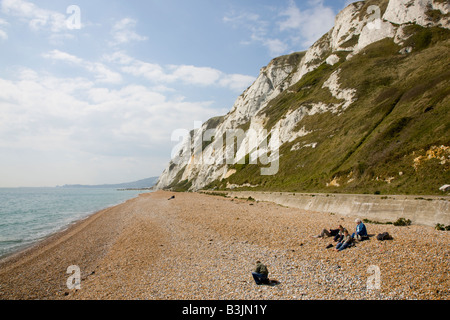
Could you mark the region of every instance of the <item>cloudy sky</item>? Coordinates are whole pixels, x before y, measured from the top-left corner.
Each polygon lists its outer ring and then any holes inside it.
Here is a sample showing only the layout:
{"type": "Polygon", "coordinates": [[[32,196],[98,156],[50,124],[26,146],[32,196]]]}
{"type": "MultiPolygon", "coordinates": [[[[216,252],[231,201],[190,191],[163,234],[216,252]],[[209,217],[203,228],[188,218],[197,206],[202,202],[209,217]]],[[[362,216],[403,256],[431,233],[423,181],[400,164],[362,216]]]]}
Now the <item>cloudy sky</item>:
{"type": "Polygon", "coordinates": [[[283,0],[137,0],[133,1],[115,0],[0,0],[0,187],[35,186],[53,186],[65,184],[95,184],[127,182],[160,175],[170,159],[171,151],[179,143],[171,140],[171,133],[178,129],[192,130],[196,122],[227,113],[236,99],[256,78],[260,69],[276,56],[306,49],[333,26],[335,15],[348,4],[348,0],[313,0],[305,1],[283,0]]]}

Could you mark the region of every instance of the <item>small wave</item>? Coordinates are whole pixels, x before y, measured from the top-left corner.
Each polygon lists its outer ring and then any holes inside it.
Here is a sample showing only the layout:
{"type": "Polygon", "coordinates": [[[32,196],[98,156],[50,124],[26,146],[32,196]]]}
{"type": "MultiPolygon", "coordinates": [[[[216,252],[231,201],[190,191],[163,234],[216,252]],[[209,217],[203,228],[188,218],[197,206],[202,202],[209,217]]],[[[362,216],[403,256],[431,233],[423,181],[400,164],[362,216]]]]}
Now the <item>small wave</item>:
{"type": "Polygon", "coordinates": [[[24,239],[8,239],[6,240],[0,240],[0,246],[6,245],[17,244],[24,243],[24,239]]]}

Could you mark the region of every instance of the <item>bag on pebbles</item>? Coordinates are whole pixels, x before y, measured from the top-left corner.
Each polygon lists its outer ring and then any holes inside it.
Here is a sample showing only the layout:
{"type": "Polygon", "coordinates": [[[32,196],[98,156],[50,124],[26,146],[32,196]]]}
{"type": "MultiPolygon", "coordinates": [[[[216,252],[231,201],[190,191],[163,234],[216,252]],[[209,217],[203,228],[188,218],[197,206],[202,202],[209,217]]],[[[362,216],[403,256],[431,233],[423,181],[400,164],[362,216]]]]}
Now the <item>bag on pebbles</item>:
{"type": "Polygon", "coordinates": [[[391,240],[393,239],[392,236],[390,236],[388,232],[385,232],[378,234],[376,238],[381,241],[387,240],[391,240]]]}

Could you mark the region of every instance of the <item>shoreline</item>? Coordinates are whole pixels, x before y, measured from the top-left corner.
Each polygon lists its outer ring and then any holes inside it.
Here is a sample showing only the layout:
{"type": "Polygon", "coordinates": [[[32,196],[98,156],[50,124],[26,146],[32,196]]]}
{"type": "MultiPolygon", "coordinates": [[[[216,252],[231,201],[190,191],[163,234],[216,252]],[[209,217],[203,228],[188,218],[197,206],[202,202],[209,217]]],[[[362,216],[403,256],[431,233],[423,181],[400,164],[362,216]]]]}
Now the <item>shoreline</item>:
{"type": "MultiPolygon", "coordinates": [[[[68,252],[74,247],[71,241],[75,241],[84,232],[89,232],[93,229],[92,225],[99,219],[105,219],[109,211],[117,209],[138,198],[141,194],[135,197],[93,212],[82,218],[72,222],[59,230],[50,234],[35,242],[30,244],[26,247],[10,253],[0,258],[0,300],[7,299],[19,300],[42,299],[52,299],[43,290],[48,291],[50,287],[57,292],[61,292],[65,290],[65,282],[63,283],[54,279],[49,283],[45,283],[48,279],[38,278],[38,281],[42,281],[44,287],[39,289],[40,285],[35,283],[24,284],[25,289],[18,294],[14,294],[8,298],[9,294],[4,295],[4,283],[14,282],[20,278],[21,273],[30,274],[30,278],[35,274],[33,261],[37,261],[45,275],[48,272],[44,269],[52,263],[48,261],[56,250],[68,252]],[[29,294],[25,291],[27,287],[38,288],[37,292],[29,294]],[[2,278],[2,274],[10,274],[12,279],[2,278]],[[66,246],[66,242],[68,249],[64,250],[66,246]]],[[[83,252],[82,246],[78,246],[77,250],[78,254],[83,252]]],[[[62,273],[67,271],[60,269],[59,280],[62,273]]],[[[100,249],[95,252],[102,254],[100,249]]],[[[72,264],[67,264],[67,267],[72,264]]],[[[22,281],[17,282],[22,284],[22,281]]]]}
{"type": "Polygon", "coordinates": [[[0,261],[0,299],[51,299],[98,300],[121,299],[178,300],[219,299],[235,300],[364,299],[386,300],[395,299],[450,299],[450,280],[448,276],[450,239],[448,233],[425,226],[414,225],[403,227],[366,223],[369,233],[373,235],[386,230],[395,238],[390,241],[378,241],[373,237],[341,252],[324,248],[333,240],[311,238],[323,229],[342,224],[350,230],[354,228],[354,219],[349,217],[285,207],[273,203],[233,199],[196,193],[155,192],[142,194],[119,205],[99,211],[59,233],[49,237],[35,246],[0,261]],[[281,283],[273,287],[255,285],[250,274],[257,259],[269,265],[269,277],[281,283]],[[81,290],[70,290],[66,284],[68,277],[67,268],[72,265],[80,266],[81,274],[81,290]],[[382,284],[380,290],[367,290],[368,267],[380,266],[382,284]]]}
{"type": "MultiPolygon", "coordinates": [[[[18,247],[12,251],[4,254],[0,257],[0,265],[5,260],[12,256],[21,254],[23,252],[28,250],[33,249],[34,246],[38,246],[49,238],[55,237],[59,234],[71,228],[94,215],[98,213],[107,209],[115,207],[135,198],[140,196],[138,194],[134,197],[129,199],[123,200],[113,204],[108,205],[100,209],[91,210],[91,211],[84,212],[85,216],[82,216],[64,225],[53,231],[51,231],[46,235],[45,235],[40,238],[31,241],[31,243],[25,244],[18,247]]],[[[48,187],[50,190],[56,187],[48,187]]],[[[35,187],[39,189],[43,187],[41,187],[35,187]]]]}
{"type": "Polygon", "coordinates": [[[81,218],[71,222],[68,224],[63,226],[59,229],[46,235],[41,238],[36,240],[31,243],[25,245],[22,248],[18,248],[12,252],[9,252],[4,255],[0,257],[0,266],[4,263],[10,262],[10,260],[17,260],[29,254],[29,251],[35,251],[39,249],[44,246],[49,245],[53,242],[57,241],[67,233],[71,231],[76,228],[85,221],[92,218],[96,215],[101,213],[109,208],[112,208],[121,204],[112,205],[100,210],[94,211],[90,213],[87,213],[87,216],[81,218]]]}

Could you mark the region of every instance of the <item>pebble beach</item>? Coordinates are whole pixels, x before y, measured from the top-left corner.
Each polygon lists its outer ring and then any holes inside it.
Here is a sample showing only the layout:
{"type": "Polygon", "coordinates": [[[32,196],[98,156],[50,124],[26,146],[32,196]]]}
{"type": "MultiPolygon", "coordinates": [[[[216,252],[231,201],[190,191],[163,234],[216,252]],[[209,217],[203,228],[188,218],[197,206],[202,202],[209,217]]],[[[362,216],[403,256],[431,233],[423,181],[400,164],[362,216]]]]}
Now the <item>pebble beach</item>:
{"type": "Polygon", "coordinates": [[[0,260],[0,299],[101,300],[143,299],[156,300],[336,300],[345,299],[358,300],[439,299],[448,300],[450,296],[450,233],[419,225],[400,226],[366,223],[370,238],[338,253],[332,238],[312,238],[324,229],[336,228],[340,224],[353,233],[356,219],[331,213],[314,212],[285,207],[272,203],[194,193],[176,193],[159,191],[145,194],[114,207],[103,210],[48,238],[34,246],[0,260]],[[278,281],[276,285],[256,285],[251,275],[257,259],[268,266],[270,279],[278,281]],[[68,287],[67,281],[71,275],[68,269],[71,265],[80,269],[81,283],[78,289],[68,287]],[[379,242],[375,235],[387,231],[394,239],[379,242]]]}

